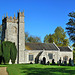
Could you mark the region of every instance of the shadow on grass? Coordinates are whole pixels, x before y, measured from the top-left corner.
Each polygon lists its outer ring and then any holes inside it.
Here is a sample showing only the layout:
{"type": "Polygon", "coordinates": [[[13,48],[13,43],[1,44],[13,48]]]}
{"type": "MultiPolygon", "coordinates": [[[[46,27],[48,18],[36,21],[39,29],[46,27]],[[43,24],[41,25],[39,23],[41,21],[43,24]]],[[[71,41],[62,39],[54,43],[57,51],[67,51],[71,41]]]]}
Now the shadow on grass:
{"type": "Polygon", "coordinates": [[[38,67],[34,68],[30,67],[32,68],[21,68],[22,72],[20,73],[24,73],[26,75],[71,75],[75,74],[75,70],[68,70],[68,68],[51,68],[53,67],[49,68],[36,68],[38,67]]]}

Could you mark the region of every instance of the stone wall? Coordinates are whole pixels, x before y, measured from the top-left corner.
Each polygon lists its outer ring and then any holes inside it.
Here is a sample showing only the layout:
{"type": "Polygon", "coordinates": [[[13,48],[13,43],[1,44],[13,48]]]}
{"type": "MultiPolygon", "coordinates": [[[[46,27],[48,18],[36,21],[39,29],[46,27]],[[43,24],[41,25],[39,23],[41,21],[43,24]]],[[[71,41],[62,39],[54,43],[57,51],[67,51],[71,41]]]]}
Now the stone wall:
{"type": "MultiPolygon", "coordinates": [[[[53,58],[56,64],[58,60],[59,62],[60,56],[62,61],[63,61],[63,57],[66,56],[68,56],[68,59],[70,58],[73,59],[73,52],[63,52],[57,51],[53,51],[49,50],[51,51],[47,50],[25,50],[25,63],[31,63],[29,62],[35,63],[35,59],[37,55],[41,52],[42,52],[42,53],[39,58],[39,64],[41,61],[41,59],[42,61],[44,56],[46,59],[46,63],[48,60],[51,64],[52,63],[52,59],[49,59],[48,54],[48,53],[52,53],[53,54],[53,58]],[[33,61],[29,61],[29,55],[33,55],[33,61]]],[[[70,60],[68,60],[68,61],[69,61],[70,60]]]]}
{"type": "Polygon", "coordinates": [[[51,63],[52,61],[52,59],[49,59],[48,54],[48,53],[52,53],[53,54],[53,58],[55,61],[56,63],[58,61],[59,57],[58,58],[59,51],[55,51],[43,50],[26,50],[25,53],[25,63],[30,63],[31,62],[35,63],[35,59],[37,55],[41,52],[42,52],[42,53],[39,58],[39,64],[43,58],[44,56],[46,58],[46,62],[50,61],[51,63]],[[33,55],[33,61],[29,61],[29,54],[33,55]]]}
{"type": "Polygon", "coordinates": [[[19,15],[19,63],[25,63],[24,51],[25,49],[25,39],[24,26],[24,14],[23,13],[19,13],[18,17],[19,15]]]}
{"type": "Polygon", "coordinates": [[[61,51],[60,54],[61,59],[62,63],[64,62],[63,59],[64,56],[68,56],[68,61],[67,62],[68,64],[70,57],[73,61],[73,52],[67,52],[61,51]]]}

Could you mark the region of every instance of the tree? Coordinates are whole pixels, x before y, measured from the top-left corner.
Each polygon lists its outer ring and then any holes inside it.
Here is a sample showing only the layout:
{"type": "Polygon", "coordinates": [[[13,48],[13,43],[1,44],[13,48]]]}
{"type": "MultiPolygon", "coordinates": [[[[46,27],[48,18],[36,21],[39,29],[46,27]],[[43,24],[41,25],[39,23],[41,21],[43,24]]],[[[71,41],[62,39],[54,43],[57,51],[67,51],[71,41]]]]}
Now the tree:
{"type": "Polygon", "coordinates": [[[75,50],[73,50],[73,55],[74,65],[75,63],[75,50]]]}
{"type": "Polygon", "coordinates": [[[2,55],[4,64],[9,63],[10,58],[11,60],[12,61],[10,62],[15,63],[17,53],[17,49],[16,48],[15,43],[13,43],[9,41],[3,41],[2,44],[2,55]]]}
{"type": "Polygon", "coordinates": [[[25,42],[28,42],[29,33],[27,32],[25,32],[25,42]]]}
{"type": "Polygon", "coordinates": [[[75,12],[72,12],[67,15],[70,17],[70,18],[68,22],[68,23],[65,24],[67,25],[66,29],[71,41],[73,42],[73,59],[75,64],[75,12]]]}
{"type": "Polygon", "coordinates": [[[55,35],[55,41],[58,46],[68,46],[69,42],[68,38],[67,40],[66,37],[66,32],[63,31],[65,30],[61,27],[57,27],[55,30],[54,37],[55,35]]]}
{"type": "Polygon", "coordinates": [[[75,43],[75,12],[71,12],[71,14],[70,12],[68,16],[70,17],[68,24],[67,22],[66,25],[67,25],[66,29],[71,41],[75,43]]]}
{"type": "Polygon", "coordinates": [[[2,61],[2,55],[1,44],[0,45],[0,65],[2,61]]]}
{"type": "Polygon", "coordinates": [[[44,42],[47,43],[53,43],[53,35],[49,34],[50,35],[46,35],[44,38],[44,42]]]}
{"type": "Polygon", "coordinates": [[[10,57],[12,64],[14,64],[16,59],[17,51],[15,44],[16,43],[11,43],[10,53],[10,57]]]}
{"type": "Polygon", "coordinates": [[[50,43],[54,42],[59,46],[68,46],[69,45],[69,41],[66,37],[66,32],[63,31],[65,30],[61,27],[57,27],[54,32],[55,33],[51,35],[51,34],[45,36],[44,41],[46,43],[50,43]]]}
{"type": "Polygon", "coordinates": [[[0,25],[0,43],[1,45],[1,41],[2,29],[2,25],[0,25]]]}
{"type": "Polygon", "coordinates": [[[31,36],[29,37],[28,38],[28,42],[36,43],[37,42],[41,42],[40,38],[39,37],[35,37],[31,36]]]}
{"type": "Polygon", "coordinates": [[[10,57],[10,43],[6,41],[3,41],[2,44],[2,50],[3,60],[4,64],[9,63],[10,57]]]}
{"type": "Polygon", "coordinates": [[[31,42],[36,43],[37,42],[41,42],[41,41],[40,37],[35,36],[37,37],[33,36],[29,36],[29,33],[27,32],[25,32],[25,42],[28,43],[26,42],[31,42]]]}
{"type": "Polygon", "coordinates": [[[75,63],[75,43],[71,46],[73,46],[73,55],[74,65],[75,63]]]}

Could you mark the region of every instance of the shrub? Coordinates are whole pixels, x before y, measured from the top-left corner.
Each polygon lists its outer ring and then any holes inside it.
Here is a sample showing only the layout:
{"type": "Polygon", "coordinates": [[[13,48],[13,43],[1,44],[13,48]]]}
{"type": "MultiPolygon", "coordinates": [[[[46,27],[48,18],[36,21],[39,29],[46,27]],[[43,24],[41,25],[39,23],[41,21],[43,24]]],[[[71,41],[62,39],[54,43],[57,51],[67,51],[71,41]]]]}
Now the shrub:
{"type": "Polygon", "coordinates": [[[17,49],[16,48],[15,43],[13,43],[9,41],[3,41],[2,44],[2,50],[3,60],[4,64],[9,63],[10,58],[11,60],[12,61],[10,62],[15,63],[17,53],[17,49]]]}
{"type": "Polygon", "coordinates": [[[3,41],[5,42],[2,42],[2,50],[3,60],[4,64],[7,63],[9,63],[10,57],[10,46],[9,42],[6,41],[7,42],[3,41]]]}
{"type": "Polygon", "coordinates": [[[1,44],[0,45],[0,65],[2,61],[2,55],[1,44]]]}
{"type": "Polygon", "coordinates": [[[74,65],[75,63],[75,50],[73,50],[73,55],[74,65]]]}
{"type": "Polygon", "coordinates": [[[12,64],[14,64],[16,59],[17,51],[15,44],[16,43],[12,43],[10,53],[10,57],[12,64]]]}

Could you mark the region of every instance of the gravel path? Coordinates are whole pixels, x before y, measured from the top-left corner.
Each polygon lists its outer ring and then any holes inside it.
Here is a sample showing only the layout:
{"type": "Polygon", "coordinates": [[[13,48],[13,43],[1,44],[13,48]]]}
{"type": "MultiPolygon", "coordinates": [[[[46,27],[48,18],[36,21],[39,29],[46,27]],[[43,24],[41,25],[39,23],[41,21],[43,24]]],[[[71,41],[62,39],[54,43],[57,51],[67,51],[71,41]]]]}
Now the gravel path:
{"type": "Polygon", "coordinates": [[[8,75],[7,71],[6,70],[7,67],[0,67],[0,75],[8,75]]]}

